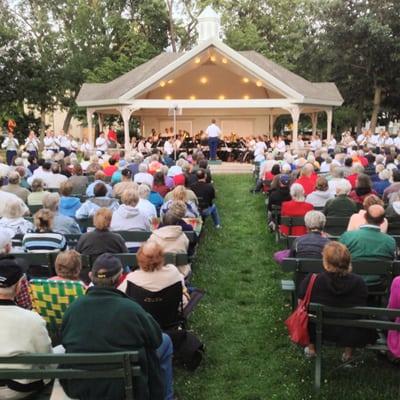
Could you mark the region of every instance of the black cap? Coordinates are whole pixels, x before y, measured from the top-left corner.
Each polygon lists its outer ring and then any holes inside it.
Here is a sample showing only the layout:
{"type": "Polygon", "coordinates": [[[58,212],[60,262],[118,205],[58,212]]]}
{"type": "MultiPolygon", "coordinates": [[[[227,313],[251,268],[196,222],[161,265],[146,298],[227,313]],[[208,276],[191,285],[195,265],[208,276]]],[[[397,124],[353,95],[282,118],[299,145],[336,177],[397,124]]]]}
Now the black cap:
{"type": "Polygon", "coordinates": [[[11,259],[0,260],[0,288],[6,288],[10,287],[14,285],[21,279],[25,272],[24,267],[17,260],[11,259]]]}
{"type": "Polygon", "coordinates": [[[97,258],[94,263],[92,269],[92,273],[94,277],[102,279],[103,278],[107,278],[111,277],[115,275],[122,270],[122,264],[120,260],[116,257],[109,253],[104,253],[97,258]]]}

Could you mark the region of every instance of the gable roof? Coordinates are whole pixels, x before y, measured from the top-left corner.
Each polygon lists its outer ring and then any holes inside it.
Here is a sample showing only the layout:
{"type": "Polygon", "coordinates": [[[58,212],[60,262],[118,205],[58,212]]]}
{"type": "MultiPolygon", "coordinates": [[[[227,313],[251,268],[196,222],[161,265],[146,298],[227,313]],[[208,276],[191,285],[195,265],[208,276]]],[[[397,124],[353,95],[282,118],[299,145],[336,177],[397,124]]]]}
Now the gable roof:
{"type": "MultiPolygon", "coordinates": [[[[115,104],[130,103],[120,98],[157,73],[168,67],[177,60],[182,57],[186,60],[188,53],[176,53],[164,52],[159,55],[108,83],[98,84],[87,83],[83,84],[76,100],[79,105],[87,105],[91,103],[96,104],[104,102],[106,104],[111,101],[115,104]]],[[[259,68],[263,71],[295,92],[303,96],[306,103],[321,102],[335,103],[335,105],[342,105],[343,99],[335,84],[330,82],[316,83],[311,82],[270,60],[261,54],[254,51],[239,51],[234,53],[236,53],[248,61],[255,68],[259,68]]],[[[219,42],[222,48],[227,46],[219,42]]]]}

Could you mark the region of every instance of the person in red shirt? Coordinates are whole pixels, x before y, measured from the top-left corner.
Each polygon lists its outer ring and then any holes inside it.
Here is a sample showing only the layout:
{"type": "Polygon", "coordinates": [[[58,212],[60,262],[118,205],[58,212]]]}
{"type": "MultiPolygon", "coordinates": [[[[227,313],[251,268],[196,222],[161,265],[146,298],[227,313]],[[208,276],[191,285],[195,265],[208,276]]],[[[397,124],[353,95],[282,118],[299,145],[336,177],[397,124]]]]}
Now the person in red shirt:
{"type": "MultiPolygon", "coordinates": [[[[294,182],[290,189],[290,193],[293,200],[287,201],[282,203],[281,212],[281,216],[302,217],[309,211],[314,209],[313,205],[305,201],[305,193],[304,189],[302,185],[294,182]]],[[[289,233],[289,227],[285,225],[280,225],[280,232],[285,235],[297,236],[301,236],[307,234],[307,230],[305,226],[292,226],[289,233]]]]}
{"type": "Polygon", "coordinates": [[[352,189],[352,190],[355,189],[356,185],[356,182],[359,175],[360,174],[364,172],[364,168],[358,163],[354,164],[353,163],[352,171],[353,173],[345,178],[351,183],[352,189]]]}
{"type": "Polygon", "coordinates": [[[299,184],[304,188],[304,192],[306,196],[314,191],[316,186],[316,182],[319,176],[315,173],[313,165],[311,163],[307,163],[302,167],[300,175],[300,177],[294,182],[299,184]]]}
{"type": "Polygon", "coordinates": [[[117,139],[117,135],[116,131],[113,130],[111,126],[110,125],[109,130],[107,136],[107,138],[109,142],[109,147],[112,148],[116,148],[118,143],[117,139]]]}
{"type": "Polygon", "coordinates": [[[104,168],[103,171],[106,176],[111,177],[118,169],[118,167],[116,165],[117,161],[115,158],[111,157],[108,162],[110,164],[104,168]]]}

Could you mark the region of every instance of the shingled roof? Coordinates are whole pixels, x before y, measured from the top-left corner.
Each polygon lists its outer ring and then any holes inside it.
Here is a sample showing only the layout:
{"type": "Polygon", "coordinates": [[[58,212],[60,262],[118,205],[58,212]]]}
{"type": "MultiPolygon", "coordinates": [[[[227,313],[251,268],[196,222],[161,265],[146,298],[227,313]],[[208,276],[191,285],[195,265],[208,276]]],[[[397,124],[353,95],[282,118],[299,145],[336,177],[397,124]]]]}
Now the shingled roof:
{"type": "MultiPolygon", "coordinates": [[[[95,83],[84,83],[77,97],[77,103],[105,100],[117,99],[138,85],[175,61],[182,57],[184,53],[178,53],[164,52],[150,60],[110,82],[101,84],[95,83]]],[[[302,95],[306,98],[324,101],[328,101],[343,102],[343,99],[335,84],[330,82],[316,83],[311,82],[270,60],[261,54],[254,51],[239,51],[238,53],[254,64],[302,95]]]]}

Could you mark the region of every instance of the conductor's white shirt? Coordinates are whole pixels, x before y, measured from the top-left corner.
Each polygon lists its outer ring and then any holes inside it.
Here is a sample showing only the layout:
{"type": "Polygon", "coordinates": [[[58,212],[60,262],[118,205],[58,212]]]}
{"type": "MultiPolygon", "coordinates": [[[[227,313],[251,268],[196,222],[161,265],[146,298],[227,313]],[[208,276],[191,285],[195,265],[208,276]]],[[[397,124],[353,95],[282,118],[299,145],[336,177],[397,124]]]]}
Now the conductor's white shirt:
{"type": "Polygon", "coordinates": [[[215,124],[210,124],[206,130],[206,134],[207,134],[209,138],[219,137],[219,136],[221,133],[221,131],[219,127],[215,124]]]}

